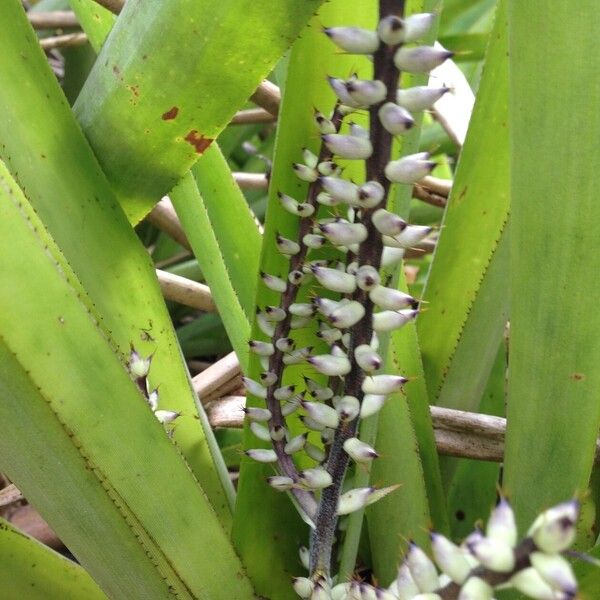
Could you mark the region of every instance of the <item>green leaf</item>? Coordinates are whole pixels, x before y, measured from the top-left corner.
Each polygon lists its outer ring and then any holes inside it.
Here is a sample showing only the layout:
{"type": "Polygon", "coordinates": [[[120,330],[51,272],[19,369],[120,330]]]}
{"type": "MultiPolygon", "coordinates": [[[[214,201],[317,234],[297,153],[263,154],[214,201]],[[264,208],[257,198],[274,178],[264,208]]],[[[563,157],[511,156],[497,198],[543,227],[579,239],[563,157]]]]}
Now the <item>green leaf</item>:
{"type": "MultiPolygon", "coordinates": [[[[486,412],[481,406],[484,391],[489,378],[496,353],[492,350],[503,336],[508,316],[509,291],[506,285],[509,269],[509,227],[507,222],[470,310],[445,379],[436,401],[437,405],[455,409],[475,412],[479,410],[486,412]]],[[[462,462],[456,459],[443,457],[440,462],[444,485],[450,495],[451,490],[457,491],[461,485],[453,481],[456,469],[462,462]]],[[[462,471],[472,477],[476,481],[475,472],[462,467],[462,471]]],[[[489,469],[481,468],[490,476],[494,468],[490,465],[489,469]]],[[[451,520],[457,511],[451,508],[449,513],[451,520]]],[[[487,511],[481,516],[487,518],[487,511]]],[[[471,520],[464,525],[472,524],[471,520]]]]}
{"type": "MultiPolygon", "coordinates": [[[[422,464],[418,454],[419,441],[414,427],[413,416],[406,398],[396,395],[390,397],[381,411],[377,439],[377,450],[381,456],[372,469],[371,480],[378,486],[400,484],[400,488],[367,510],[367,515],[374,569],[381,581],[389,585],[395,576],[402,551],[406,549],[407,540],[413,539],[420,545],[425,547],[429,545],[427,527],[431,525],[431,519],[422,464]]],[[[391,363],[395,366],[394,372],[406,373],[406,364],[391,363]]]]}
{"type": "Polygon", "coordinates": [[[439,39],[443,47],[456,53],[453,59],[455,62],[476,61],[481,61],[484,57],[489,38],[488,33],[463,33],[461,34],[444,36],[439,39]]]}
{"type": "Polygon", "coordinates": [[[165,268],[165,270],[179,276],[199,282],[203,282],[204,280],[200,268],[196,259],[195,258],[182,261],[165,268]]]}
{"type": "Polygon", "coordinates": [[[105,596],[84,569],[15,528],[5,520],[0,519],[0,554],[3,558],[0,562],[0,587],[5,600],[74,600],[106,600],[105,596]]]}
{"type": "MultiPolygon", "coordinates": [[[[108,332],[98,324],[91,301],[60,250],[6,170],[0,162],[0,238],[3,242],[0,264],[5,283],[0,290],[0,315],[2,411],[2,468],[22,490],[109,595],[124,597],[169,597],[172,592],[184,598],[252,598],[252,590],[225,531],[202,489],[129,375],[108,332]],[[67,446],[68,470],[63,465],[63,455],[47,451],[55,446],[67,446]],[[95,503],[102,506],[106,519],[90,519],[95,503]],[[36,314],[35,327],[15,327],[15,323],[26,323],[36,314]],[[36,271],[34,277],[23,277],[23,267],[36,271]],[[32,442],[24,453],[22,435],[32,442]],[[140,574],[130,568],[132,564],[140,566],[140,574]],[[73,497],[64,506],[64,494],[73,497]]],[[[180,420],[193,420],[193,415],[186,414],[180,420]]]]}
{"type": "Polygon", "coordinates": [[[231,352],[232,348],[222,324],[221,320],[218,315],[210,314],[206,314],[199,318],[182,326],[177,329],[177,334],[182,351],[186,356],[201,357],[213,357],[231,352]]]}
{"type": "Polygon", "coordinates": [[[201,158],[192,169],[192,174],[187,174],[171,193],[171,199],[212,293],[232,345],[242,362],[248,354],[248,344],[252,319],[261,241],[261,234],[245,199],[234,180],[227,164],[218,147],[214,145],[201,158]]]}
{"type": "Polygon", "coordinates": [[[600,217],[598,198],[600,152],[597,135],[600,125],[600,88],[596,83],[600,50],[596,32],[597,3],[590,0],[579,1],[576,11],[570,4],[558,4],[550,11],[538,0],[529,3],[509,2],[510,54],[510,110],[512,194],[511,238],[511,316],[508,417],[505,460],[505,486],[512,499],[521,525],[529,523],[540,509],[566,499],[587,487],[600,423],[598,392],[600,385],[600,314],[596,303],[600,291],[597,222],[600,217]]]}
{"type": "MultiPolygon", "coordinates": [[[[275,231],[292,238],[296,235],[298,220],[282,208],[276,194],[279,190],[298,199],[305,197],[307,185],[296,178],[290,166],[301,159],[303,146],[318,152],[319,138],[313,122],[314,107],[329,114],[335,104],[335,96],[325,80],[327,75],[346,77],[353,71],[365,75],[372,70],[366,58],[339,54],[321,30],[323,26],[352,23],[359,26],[374,27],[376,20],[375,6],[368,3],[355,4],[335,0],[323,6],[319,14],[295,44],[290,55],[280,115],[268,204],[260,270],[277,275],[287,275],[288,263],[277,251],[274,243],[275,231]]],[[[238,550],[259,594],[278,600],[296,597],[290,585],[290,577],[303,573],[297,554],[299,545],[307,545],[308,529],[300,519],[287,496],[274,491],[264,481],[265,476],[272,474],[272,470],[243,458],[239,485],[233,533],[238,550]]],[[[279,301],[276,295],[259,282],[256,305],[262,307],[279,301]]],[[[245,447],[257,447],[256,439],[247,430],[245,438],[245,447]]],[[[299,373],[286,373],[286,383],[294,383],[294,378],[300,379],[299,373]]],[[[260,368],[254,362],[250,367],[250,376],[260,368]]],[[[262,340],[262,334],[254,327],[253,335],[262,340]]]]}
{"type": "MultiPolygon", "coordinates": [[[[264,124],[250,124],[248,125],[230,125],[223,130],[219,135],[217,139],[220,148],[222,152],[226,157],[237,161],[238,155],[247,157],[247,153],[244,151],[242,146],[243,142],[251,138],[259,133],[264,128],[264,124]]],[[[247,107],[251,108],[255,106],[251,104],[247,107]]],[[[264,167],[264,163],[261,165],[264,167]]]]}
{"type": "Polygon", "coordinates": [[[503,231],[486,270],[462,328],[442,385],[436,400],[437,405],[460,410],[477,411],[493,364],[497,354],[497,344],[502,338],[508,318],[509,289],[506,283],[509,276],[509,229],[508,222],[503,231]]]}
{"type": "Polygon", "coordinates": [[[121,210],[109,185],[76,123],[18,0],[0,2],[0,22],[11,22],[11,35],[0,36],[0,70],[7,80],[0,88],[0,110],[4,116],[0,121],[0,154],[56,242],[92,300],[99,323],[115,341],[122,356],[126,356],[132,343],[144,354],[154,353],[152,385],[160,385],[161,395],[171,409],[189,414],[200,413],[200,422],[190,419],[178,426],[174,438],[225,525],[230,521],[233,490],[206,418],[193,393],[175,334],[149,258],[121,210]]]}
{"type": "Polygon", "coordinates": [[[87,36],[92,48],[98,53],[114,24],[116,17],[108,10],[93,0],[68,0],[70,5],[87,36]]]}
{"type": "MultiPolygon", "coordinates": [[[[406,547],[406,540],[413,539],[424,548],[429,545],[428,529],[433,526],[437,531],[446,532],[448,528],[445,497],[442,488],[438,458],[415,326],[409,324],[393,334],[385,372],[400,373],[412,380],[405,386],[404,395],[397,394],[389,399],[379,414],[376,447],[381,456],[373,465],[371,481],[378,486],[402,484],[397,491],[373,505],[367,511],[374,569],[380,579],[385,582],[391,582],[396,575],[399,555],[406,547]]],[[[400,288],[406,290],[406,283],[402,275],[400,288]]]]}
{"type": "Polygon", "coordinates": [[[83,455],[73,442],[72,434],[60,423],[46,398],[42,395],[3,340],[0,344],[0,390],[3,400],[0,404],[0,419],[9,425],[0,437],[0,465],[4,472],[15,481],[31,503],[35,506],[104,591],[114,597],[134,597],[171,598],[155,565],[146,556],[147,548],[138,541],[129,522],[131,514],[118,509],[113,498],[107,492],[87,457],[83,455]],[[91,512],[93,519],[86,518],[91,512]]]}
{"type": "MultiPolygon", "coordinates": [[[[500,481],[501,469],[500,463],[462,459],[454,459],[446,457],[443,462],[455,461],[457,463],[455,472],[448,489],[448,510],[453,540],[462,541],[473,531],[474,526],[477,521],[486,522],[489,516],[491,508],[495,505],[497,497],[497,487],[500,481]]],[[[500,346],[495,363],[480,405],[477,407],[481,413],[499,416],[504,416],[506,375],[506,366],[507,358],[504,340],[500,346]]]]}
{"type": "Polygon", "coordinates": [[[163,194],[172,189],[267,75],[277,60],[288,48],[323,0],[281,0],[275,3],[269,0],[176,0],[154,4],[139,0],[132,0],[125,5],[75,105],[76,115],[104,170],[131,221],[135,223],[143,217],[163,194]]]}
{"type": "Polygon", "coordinates": [[[499,1],[495,0],[470,0],[466,2],[463,0],[445,0],[442,16],[441,29],[443,35],[454,34],[485,30],[487,25],[493,21],[494,17],[494,10],[499,1]]]}
{"type": "Polygon", "coordinates": [[[507,115],[507,45],[505,12],[501,2],[487,57],[482,80],[466,140],[458,165],[443,225],[424,293],[427,309],[416,321],[431,404],[466,410],[478,405],[496,354],[497,345],[506,317],[507,294],[505,285],[507,262],[500,241],[507,222],[509,210],[509,177],[507,115]]]}
{"type": "MultiPolygon", "coordinates": [[[[582,561],[575,562],[575,573],[579,585],[578,596],[581,600],[595,600],[600,586],[600,565],[587,563],[582,561]]],[[[596,561],[600,559],[600,546],[595,546],[588,554],[593,557],[596,561]]]]}
{"type": "Polygon", "coordinates": [[[96,56],[90,45],[68,47],[61,49],[61,53],[64,59],[64,75],[62,87],[66,96],[70,103],[73,103],[78,95],[89,73],[96,58],[96,56]]]}
{"type": "MultiPolygon", "coordinates": [[[[187,173],[172,191],[171,197],[195,254],[199,257],[216,302],[221,311],[230,339],[240,356],[246,353],[256,281],[255,273],[258,267],[260,236],[257,226],[222,154],[216,145],[212,145],[204,154],[194,169],[194,177],[187,173]],[[240,253],[240,240],[244,240],[244,252],[240,253]]],[[[83,25],[87,33],[97,40],[96,47],[100,47],[115,18],[109,13],[95,13],[95,3],[90,0],[73,0],[73,7],[79,16],[85,19],[83,25]]],[[[195,355],[204,351],[201,347],[196,349],[195,355]]]]}

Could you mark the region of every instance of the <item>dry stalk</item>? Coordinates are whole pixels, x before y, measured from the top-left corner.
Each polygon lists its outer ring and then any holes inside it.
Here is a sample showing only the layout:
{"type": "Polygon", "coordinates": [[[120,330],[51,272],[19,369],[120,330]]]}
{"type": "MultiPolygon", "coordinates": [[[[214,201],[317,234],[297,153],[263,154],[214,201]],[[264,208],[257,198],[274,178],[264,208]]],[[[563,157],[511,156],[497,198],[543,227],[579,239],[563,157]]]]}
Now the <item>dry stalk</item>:
{"type": "Polygon", "coordinates": [[[157,269],[156,271],[160,287],[165,299],[169,300],[200,310],[208,312],[216,312],[216,307],[213,300],[211,292],[208,286],[186,278],[164,271],[157,269]]]}
{"type": "Polygon", "coordinates": [[[75,14],[71,11],[61,11],[39,12],[29,11],[27,14],[29,21],[33,28],[37,30],[52,29],[59,29],[79,27],[79,23],[75,14]]]}
{"type": "Polygon", "coordinates": [[[43,50],[49,50],[53,49],[83,45],[87,43],[87,34],[80,32],[67,34],[44,38],[39,40],[40,45],[43,50]]]}

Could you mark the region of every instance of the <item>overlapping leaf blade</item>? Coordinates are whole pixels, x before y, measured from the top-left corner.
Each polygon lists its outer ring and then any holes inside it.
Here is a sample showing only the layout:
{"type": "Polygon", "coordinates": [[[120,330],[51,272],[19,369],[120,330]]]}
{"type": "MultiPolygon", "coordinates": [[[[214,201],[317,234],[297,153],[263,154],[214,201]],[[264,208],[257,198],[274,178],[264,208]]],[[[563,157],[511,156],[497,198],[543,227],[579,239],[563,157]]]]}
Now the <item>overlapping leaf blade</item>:
{"type": "Polygon", "coordinates": [[[468,134],[458,165],[443,225],[424,293],[427,309],[418,319],[418,329],[428,389],[432,403],[459,409],[473,409],[478,405],[496,354],[497,345],[507,314],[506,272],[507,262],[500,251],[500,240],[507,223],[509,210],[509,192],[507,109],[507,49],[505,9],[501,2],[487,57],[482,80],[468,134]]]}
{"type": "Polygon", "coordinates": [[[75,105],[75,111],[84,131],[131,221],[138,222],[162,196],[172,188],[210,144],[294,40],[322,0],[282,0],[276,3],[266,0],[210,0],[200,3],[195,0],[179,0],[157,3],[132,0],[123,9],[75,105]]]}
{"type": "Polygon", "coordinates": [[[505,483],[515,505],[521,526],[529,522],[540,509],[565,499],[588,486],[600,421],[598,390],[600,386],[600,315],[598,308],[600,258],[596,226],[600,213],[598,198],[600,148],[598,144],[600,87],[596,68],[600,55],[596,32],[597,4],[590,0],[579,2],[575,11],[570,4],[556,5],[551,12],[540,2],[509,2],[510,56],[510,113],[512,186],[511,249],[511,320],[509,373],[508,427],[506,444],[505,483]]]}
{"type": "MultiPolygon", "coordinates": [[[[473,530],[475,523],[486,521],[497,498],[497,491],[500,480],[501,464],[467,459],[453,459],[445,457],[445,473],[449,472],[453,475],[449,478],[448,493],[448,511],[453,539],[463,541],[473,530]],[[456,461],[457,465],[449,465],[449,461],[456,461]]],[[[503,339],[478,411],[489,415],[504,416],[506,389],[506,344],[503,339]]]]}
{"type": "MultiPolygon", "coordinates": [[[[92,153],[76,123],[17,0],[10,0],[0,5],[0,20],[11,23],[11,35],[0,37],[0,69],[4,77],[0,92],[0,107],[4,116],[0,123],[0,154],[55,240],[92,300],[98,320],[115,341],[119,353],[125,358],[131,343],[144,354],[154,353],[152,385],[160,385],[162,398],[172,409],[191,415],[196,413],[195,399],[172,326],[147,254],[131,229],[92,153]]],[[[230,522],[233,490],[206,419],[200,411],[201,426],[193,419],[186,419],[178,428],[174,438],[224,523],[230,522]]]]}
{"type": "Polygon", "coordinates": [[[216,145],[207,151],[193,168],[172,191],[171,198],[210,288],[233,347],[241,361],[245,362],[248,352],[248,343],[253,312],[261,239],[258,227],[245,199],[234,180],[228,166],[216,145]]]}
{"type": "Polygon", "coordinates": [[[2,416],[3,429],[2,468],[26,494],[108,593],[130,597],[167,597],[174,592],[184,598],[252,598],[252,591],[226,533],[208,500],[176,448],[149,409],[146,402],[115,353],[115,344],[107,330],[99,326],[91,301],[64,256],[6,170],[0,162],[0,235],[4,245],[0,263],[5,282],[0,292],[0,328],[2,360],[1,384],[3,389],[2,416]],[[34,327],[15,327],[15,323],[26,323],[31,315],[38,315],[34,327]],[[32,443],[24,453],[17,440],[24,434],[32,443]],[[61,453],[41,456],[43,447],[60,447],[61,453]],[[100,520],[91,517],[97,504],[106,518],[100,520]],[[23,267],[35,271],[35,277],[23,277],[23,267]],[[137,564],[144,576],[130,571],[130,564],[137,564]],[[216,560],[227,577],[212,567],[211,561],[216,560]],[[70,469],[62,473],[62,459],[69,460],[70,469]]]}
{"type": "Polygon", "coordinates": [[[116,17],[108,10],[93,0],[68,0],[80,23],[83,30],[84,30],[93,49],[98,52],[104,43],[114,24],[116,17]]]}
{"type": "Polygon", "coordinates": [[[0,562],[0,585],[4,600],[21,600],[25,597],[29,600],[105,600],[106,597],[82,567],[67,559],[15,528],[9,523],[0,518],[0,554],[3,558],[0,562]]]}
{"type": "MultiPolygon", "coordinates": [[[[589,563],[580,560],[575,566],[575,571],[579,587],[578,597],[582,600],[594,600],[600,587],[600,566],[594,562],[589,563]]],[[[588,554],[596,560],[600,559],[600,546],[596,545],[588,554]]]]}
{"type": "MultiPolygon", "coordinates": [[[[220,150],[215,144],[208,148],[196,165],[193,172],[185,175],[171,193],[171,197],[195,254],[201,261],[206,279],[212,290],[217,306],[221,308],[221,314],[229,337],[238,355],[243,359],[246,354],[253,306],[260,248],[260,236],[257,226],[244,198],[234,181],[230,170],[220,150]]],[[[98,13],[92,0],[73,0],[73,7],[83,22],[83,26],[98,50],[114,21],[114,17],[105,11],[98,13]]]]}

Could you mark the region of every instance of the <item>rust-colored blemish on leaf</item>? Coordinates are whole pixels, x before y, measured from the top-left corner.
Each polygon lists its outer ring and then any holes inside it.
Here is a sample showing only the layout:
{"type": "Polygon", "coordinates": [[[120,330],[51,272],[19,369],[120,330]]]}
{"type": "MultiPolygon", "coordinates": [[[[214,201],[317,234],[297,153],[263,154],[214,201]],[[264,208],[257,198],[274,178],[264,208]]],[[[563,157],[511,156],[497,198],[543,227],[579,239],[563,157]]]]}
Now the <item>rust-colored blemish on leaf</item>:
{"type": "Polygon", "coordinates": [[[162,119],[165,120],[171,120],[176,118],[178,114],[179,110],[177,106],[173,106],[173,107],[164,113],[162,115],[162,119]]]}
{"type": "Polygon", "coordinates": [[[130,90],[135,97],[139,97],[139,86],[135,85],[131,85],[133,86],[128,86],[130,90]]]}
{"type": "Polygon", "coordinates": [[[585,379],[585,374],[576,372],[571,374],[570,378],[575,381],[581,381],[585,379]]]}
{"type": "Polygon", "coordinates": [[[194,146],[196,153],[201,154],[209,147],[213,140],[212,138],[206,138],[196,130],[192,130],[183,138],[188,142],[194,146]]]}

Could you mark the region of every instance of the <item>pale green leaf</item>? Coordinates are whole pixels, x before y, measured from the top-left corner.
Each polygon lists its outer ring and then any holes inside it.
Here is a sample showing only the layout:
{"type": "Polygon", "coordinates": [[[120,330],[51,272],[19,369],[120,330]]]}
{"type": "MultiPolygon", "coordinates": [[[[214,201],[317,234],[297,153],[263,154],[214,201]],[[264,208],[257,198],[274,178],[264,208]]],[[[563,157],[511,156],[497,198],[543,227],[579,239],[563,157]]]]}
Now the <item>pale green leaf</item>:
{"type": "Polygon", "coordinates": [[[93,0],[68,0],[83,30],[85,31],[91,46],[97,53],[100,49],[113,26],[116,18],[112,13],[98,3],[93,0]]]}
{"type": "Polygon", "coordinates": [[[191,174],[186,175],[170,194],[173,203],[208,284],[233,347],[242,361],[247,354],[254,302],[261,238],[258,228],[245,199],[234,180],[223,156],[216,145],[207,151],[194,167],[191,174]]]}
{"type": "MultiPolygon", "coordinates": [[[[493,462],[451,458],[445,457],[442,462],[446,472],[450,471],[454,474],[448,487],[448,511],[452,535],[456,541],[462,541],[472,532],[477,522],[486,522],[497,499],[497,491],[500,480],[501,464],[493,462]],[[447,465],[456,461],[456,470],[447,465]]],[[[477,408],[481,413],[504,417],[506,377],[506,345],[504,340],[501,345],[480,404],[477,408]]]]}
{"type": "Polygon", "coordinates": [[[152,384],[160,387],[162,396],[171,408],[191,415],[199,410],[200,422],[190,419],[177,428],[175,440],[224,523],[230,522],[233,490],[208,423],[193,393],[177,341],[148,256],[121,210],[109,185],[76,123],[18,0],[0,2],[0,22],[11,22],[11,35],[0,36],[0,71],[5,76],[0,91],[0,109],[4,117],[0,122],[0,155],[60,248],[90,297],[100,325],[110,334],[124,360],[132,343],[143,354],[154,353],[152,384]]]}
{"type": "Polygon", "coordinates": [[[511,238],[511,321],[509,370],[508,423],[505,460],[505,486],[512,499],[521,525],[528,524],[540,509],[564,500],[587,487],[594,456],[600,420],[598,393],[600,386],[600,314],[598,308],[600,257],[596,224],[600,215],[598,195],[600,148],[598,144],[600,88],[596,71],[600,53],[597,36],[597,4],[591,0],[579,1],[576,11],[571,4],[556,4],[550,12],[541,1],[526,2],[509,1],[510,59],[510,110],[512,194],[511,238]]]}
{"type": "Polygon", "coordinates": [[[509,189],[507,110],[507,45],[505,12],[500,8],[487,57],[481,84],[466,140],[455,175],[452,191],[424,294],[427,309],[419,318],[417,324],[430,400],[434,404],[466,410],[477,407],[496,354],[497,341],[504,325],[507,311],[506,274],[507,265],[500,241],[508,219],[509,207],[509,189]]]}
{"type": "Polygon", "coordinates": [[[82,567],[62,556],[36,540],[28,536],[4,520],[0,518],[0,554],[3,558],[0,562],[0,586],[4,600],[77,600],[105,600],[106,597],[82,567]]]}
{"type": "Polygon", "coordinates": [[[138,222],[161,197],[175,185],[250,96],[278,59],[288,48],[323,0],[284,0],[274,3],[269,0],[172,0],[168,2],[153,3],[142,0],[130,0],[125,6],[116,22],[75,105],[76,115],[121,203],[132,222],[138,222]]]}

